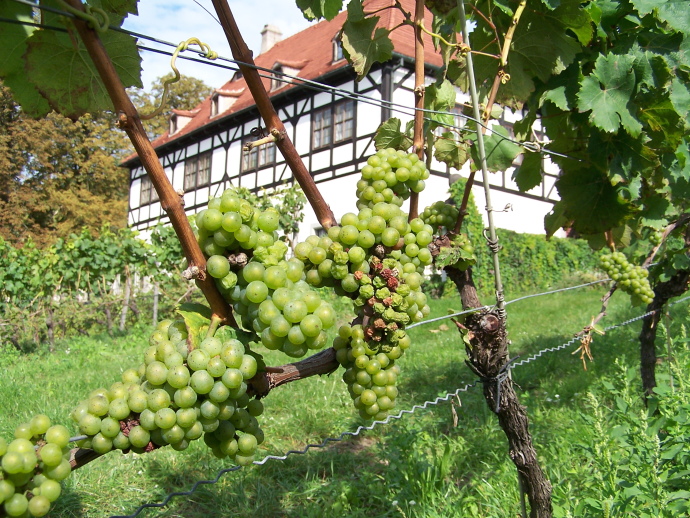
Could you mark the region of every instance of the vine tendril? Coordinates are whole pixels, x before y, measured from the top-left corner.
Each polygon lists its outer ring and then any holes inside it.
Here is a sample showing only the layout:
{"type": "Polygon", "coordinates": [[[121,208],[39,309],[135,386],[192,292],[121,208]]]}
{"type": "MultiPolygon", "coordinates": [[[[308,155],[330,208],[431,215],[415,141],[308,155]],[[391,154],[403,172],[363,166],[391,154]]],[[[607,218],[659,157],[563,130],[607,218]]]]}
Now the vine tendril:
{"type": "Polygon", "coordinates": [[[171,58],[171,67],[175,76],[165,80],[163,84],[163,94],[159,106],[151,113],[144,115],[140,114],[140,120],[149,120],[160,114],[163,110],[167,102],[171,85],[179,81],[182,76],[176,66],[176,60],[180,52],[187,50],[190,45],[197,45],[201,50],[200,55],[208,59],[213,60],[218,58],[217,52],[213,51],[208,44],[201,42],[197,37],[193,37],[179,43],[171,58]]]}

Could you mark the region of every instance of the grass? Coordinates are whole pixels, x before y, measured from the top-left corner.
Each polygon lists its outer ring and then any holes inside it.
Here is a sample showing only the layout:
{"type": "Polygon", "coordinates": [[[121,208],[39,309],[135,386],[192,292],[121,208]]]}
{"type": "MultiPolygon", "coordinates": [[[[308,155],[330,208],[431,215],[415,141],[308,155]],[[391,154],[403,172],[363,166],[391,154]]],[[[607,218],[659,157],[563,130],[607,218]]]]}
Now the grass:
{"type": "MultiPolygon", "coordinates": [[[[176,498],[163,511],[146,510],[139,516],[202,517],[216,516],[269,517],[322,517],[326,515],[356,517],[519,517],[519,496],[514,467],[508,458],[506,439],[478,389],[470,389],[451,405],[445,403],[324,448],[223,475],[218,484],[201,486],[192,496],[176,498]]],[[[592,348],[595,359],[584,372],[581,361],[567,350],[545,356],[512,372],[519,395],[529,414],[534,441],[541,462],[553,484],[556,516],[568,516],[587,495],[579,493],[592,468],[585,452],[572,444],[593,442],[593,429],[588,423],[587,392],[601,390],[602,379],[617,375],[617,362],[630,366],[637,365],[639,321],[596,338],[592,348]]],[[[55,421],[74,427],[67,416],[73,407],[93,389],[114,382],[125,368],[139,363],[149,329],[141,326],[119,337],[76,338],[60,346],[56,352],[9,358],[0,356],[0,364],[5,366],[0,388],[0,436],[10,438],[15,426],[37,413],[45,413],[55,421]]],[[[197,480],[213,478],[228,463],[214,458],[199,440],[183,453],[166,448],[144,455],[112,453],[71,474],[52,517],[96,517],[130,513],[144,502],[158,502],[170,492],[188,490],[197,480]]],[[[277,389],[265,400],[266,412],[259,418],[266,437],[260,454],[278,454],[332,437],[361,424],[338,373],[329,377],[315,377],[277,389]]],[[[402,410],[452,391],[475,379],[464,363],[464,352],[452,323],[447,321],[411,329],[413,345],[401,361],[400,396],[397,407],[402,410]]],[[[528,354],[564,343],[599,311],[602,289],[586,289],[531,299],[508,306],[508,323],[512,356],[528,354]]],[[[615,295],[605,325],[614,324],[642,312],[628,307],[625,296],[615,295]]],[[[460,307],[457,299],[433,300],[431,318],[460,307]]],[[[671,308],[678,324],[687,321],[687,303],[671,308]]],[[[284,357],[266,350],[268,364],[284,363],[284,357]]]]}

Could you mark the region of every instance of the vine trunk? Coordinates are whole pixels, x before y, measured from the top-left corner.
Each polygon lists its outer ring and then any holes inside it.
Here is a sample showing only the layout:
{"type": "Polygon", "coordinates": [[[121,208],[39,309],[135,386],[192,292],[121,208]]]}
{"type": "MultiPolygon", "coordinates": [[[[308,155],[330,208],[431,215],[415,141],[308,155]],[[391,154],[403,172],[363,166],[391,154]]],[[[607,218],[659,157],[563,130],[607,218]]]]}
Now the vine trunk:
{"type": "MultiPolygon", "coordinates": [[[[466,361],[471,370],[477,374],[484,384],[483,394],[489,407],[497,416],[501,427],[507,437],[510,457],[517,469],[521,484],[529,500],[531,518],[548,518],[552,517],[551,484],[540,467],[529,430],[529,422],[525,407],[520,404],[511,379],[505,370],[508,361],[507,336],[505,321],[496,310],[482,310],[468,316],[464,325],[470,344],[466,346],[468,359],[466,361]]],[[[456,285],[461,296],[464,309],[481,307],[472,278],[471,269],[461,271],[451,268],[446,268],[448,275],[456,285]]]]}

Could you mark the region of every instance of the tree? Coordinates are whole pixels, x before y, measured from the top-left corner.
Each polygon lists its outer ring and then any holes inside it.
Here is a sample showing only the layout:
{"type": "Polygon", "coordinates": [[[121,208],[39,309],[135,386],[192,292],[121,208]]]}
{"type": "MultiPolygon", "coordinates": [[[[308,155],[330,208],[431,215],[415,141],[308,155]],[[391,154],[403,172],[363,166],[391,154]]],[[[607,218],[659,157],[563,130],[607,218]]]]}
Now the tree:
{"type": "Polygon", "coordinates": [[[54,242],[58,237],[65,237],[86,227],[98,232],[104,222],[118,228],[125,227],[129,183],[127,170],[118,167],[118,162],[131,149],[121,133],[115,130],[111,114],[85,115],[75,122],[53,111],[41,119],[32,119],[26,116],[14,101],[8,88],[0,85],[0,184],[3,188],[0,194],[0,235],[11,243],[20,243],[30,237],[40,246],[54,242]]]}

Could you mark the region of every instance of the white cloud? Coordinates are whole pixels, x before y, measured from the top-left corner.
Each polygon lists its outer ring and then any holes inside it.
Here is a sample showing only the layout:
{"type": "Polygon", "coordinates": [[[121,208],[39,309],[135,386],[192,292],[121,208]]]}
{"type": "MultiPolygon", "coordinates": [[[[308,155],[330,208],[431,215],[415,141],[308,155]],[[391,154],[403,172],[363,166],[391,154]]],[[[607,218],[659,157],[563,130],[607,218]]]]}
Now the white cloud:
{"type": "MultiPolygon", "coordinates": [[[[138,3],[139,15],[127,17],[123,28],[176,44],[189,38],[195,37],[206,43],[221,56],[232,58],[228,43],[221,27],[214,18],[215,14],[210,0],[199,0],[199,5],[193,0],[147,0],[138,3]],[[205,11],[201,6],[202,4],[213,16],[205,11]]],[[[230,0],[229,4],[242,34],[249,48],[257,55],[261,44],[260,31],[266,23],[278,26],[285,38],[305,28],[309,25],[293,1],[275,0],[248,1],[244,0],[230,0]]],[[[231,77],[232,71],[185,60],[178,60],[177,66],[182,74],[196,77],[202,79],[211,86],[220,87],[231,77]]],[[[142,80],[146,89],[158,77],[170,72],[170,57],[142,50],[143,66],[142,80]]],[[[140,42],[147,46],[173,51],[173,48],[140,39],[140,42]]]]}

